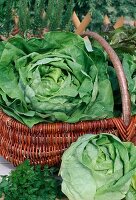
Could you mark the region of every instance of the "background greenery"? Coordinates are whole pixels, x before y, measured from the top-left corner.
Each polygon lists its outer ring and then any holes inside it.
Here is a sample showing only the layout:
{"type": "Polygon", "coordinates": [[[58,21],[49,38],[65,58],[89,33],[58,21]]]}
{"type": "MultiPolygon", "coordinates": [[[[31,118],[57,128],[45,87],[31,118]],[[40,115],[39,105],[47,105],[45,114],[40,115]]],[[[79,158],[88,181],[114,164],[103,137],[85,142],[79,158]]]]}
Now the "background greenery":
{"type": "Polygon", "coordinates": [[[80,18],[81,20],[87,12],[90,11],[92,15],[93,19],[92,23],[91,23],[89,28],[93,30],[99,30],[102,24],[103,17],[106,13],[110,18],[113,24],[119,16],[123,15],[131,19],[136,19],[136,15],[135,8],[136,10],[136,5],[133,0],[96,0],[98,1],[92,0],[55,0],[57,1],[51,0],[0,0],[0,33],[6,33],[10,32],[13,27],[13,20],[15,13],[19,15],[20,21],[20,28],[23,32],[26,30],[33,30],[34,34],[40,29],[47,26],[51,30],[61,29],[66,30],[72,30],[71,18],[73,10],[75,10],[80,18]]]}
{"type": "Polygon", "coordinates": [[[122,16],[122,15],[130,19],[136,19],[136,14],[135,9],[136,11],[136,5],[134,2],[134,0],[96,0],[98,1],[92,0],[83,0],[85,1],[79,0],[75,0],[76,4],[76,9],[81,18],[89,9],[92,14],[92,16],[93,20],[90,26],[91,29],[95,30],[99,30],[103,21],[103,16],[107,14],[109,17],[112,23],[115,23],[118,17],[122,16]]]}

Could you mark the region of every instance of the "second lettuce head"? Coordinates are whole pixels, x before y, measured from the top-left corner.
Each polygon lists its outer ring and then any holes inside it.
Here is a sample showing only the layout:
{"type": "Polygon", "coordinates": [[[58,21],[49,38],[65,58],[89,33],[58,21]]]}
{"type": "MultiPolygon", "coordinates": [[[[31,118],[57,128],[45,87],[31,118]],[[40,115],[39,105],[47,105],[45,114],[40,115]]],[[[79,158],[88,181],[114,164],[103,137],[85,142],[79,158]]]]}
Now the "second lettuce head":
{"type": "MultiPolygon", "coordinates": [[[[129,191],[132,177],[136,172],[136,147],[132,143],[126,142],[121,142],[117,137],[112,135],[106,134],[94,135],[88,134],[79,138],[76,142],[72,144],[68,150],[67,149],[62,158],[62,162],[60,170],[60,174],[63,180],[62,185],[62,192],[67,196],[69,200],[111,200],[114,196],[114,200],[120,200],[124,198],[129,191]]],[[[129,197],[127,200],[131,200],[129,197]]]]}

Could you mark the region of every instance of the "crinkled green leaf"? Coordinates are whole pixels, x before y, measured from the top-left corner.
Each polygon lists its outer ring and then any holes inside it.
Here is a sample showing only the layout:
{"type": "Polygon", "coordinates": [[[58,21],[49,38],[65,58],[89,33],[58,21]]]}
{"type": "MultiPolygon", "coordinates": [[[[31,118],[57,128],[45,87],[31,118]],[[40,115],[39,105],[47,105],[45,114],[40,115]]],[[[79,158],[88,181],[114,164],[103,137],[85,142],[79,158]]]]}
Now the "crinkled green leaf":
{"type": "Polygon", "coordinates": [[[1,42],[0,47],[0,95],[1,108],[11,116],[31,127],[35,124],[42,122],[50,122],[63,121],[72,123],[83,120],[97,119],[111,117],[113,116],[113,97],[111,85],[107,72],[107,68],[108,64],[105,59],[105,54],[97,48],[95,48],[95,52],[88,52],[85,47],[84,40],[79,36],[75,34],[67,32],[48,32],[43,39],[34,38],[30,39],[24,39],[18,36],[11,38],[7,41],[1,42]]]}

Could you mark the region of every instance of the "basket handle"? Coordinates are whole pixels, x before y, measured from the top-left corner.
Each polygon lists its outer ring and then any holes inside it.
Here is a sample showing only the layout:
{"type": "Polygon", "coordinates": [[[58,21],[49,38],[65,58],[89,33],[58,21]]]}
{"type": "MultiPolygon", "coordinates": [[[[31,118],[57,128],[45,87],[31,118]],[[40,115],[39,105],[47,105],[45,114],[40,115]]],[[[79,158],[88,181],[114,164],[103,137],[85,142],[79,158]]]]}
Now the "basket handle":
{"type": "Polygon", "coordinates": [[[100,43],[107,53],[115,69],[119,83],[120,91],[121,91],[122,109],[122,115],[124,123],[127,127],[130,123],[131,119],[131,107],[130,96],[128,91],[128,87],[126,77],[121,63],[116,53],[115,52],[105,39],[98,34],[94,32],[88,31],[85,32],[81,35],[84,36],[92,37],[100,43]]]}

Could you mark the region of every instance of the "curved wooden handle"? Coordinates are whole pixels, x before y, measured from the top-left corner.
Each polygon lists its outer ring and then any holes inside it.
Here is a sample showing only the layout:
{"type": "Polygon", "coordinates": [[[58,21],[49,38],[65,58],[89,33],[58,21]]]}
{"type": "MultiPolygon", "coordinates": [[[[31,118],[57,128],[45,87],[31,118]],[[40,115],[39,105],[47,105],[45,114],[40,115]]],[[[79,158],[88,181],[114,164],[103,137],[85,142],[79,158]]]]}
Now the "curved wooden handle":
{"type": "Polygon", "coordinates": [[[122,104],[122,108],[123,120],[126,126],[128,126],[130,124],[131,118],[131,105],[130,96],[128,91],[128,87],[126,77],[121,63],[116,53],[115,52],[105,39],[98,34],[94,32],[88,31],[86,32],[84,32],[82,36],[90,36],[92,37],[100,43],[105,50],[109,56],[111,61],[112,62],[116,72],[119,83],[121,94],[122,104]]]}

